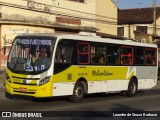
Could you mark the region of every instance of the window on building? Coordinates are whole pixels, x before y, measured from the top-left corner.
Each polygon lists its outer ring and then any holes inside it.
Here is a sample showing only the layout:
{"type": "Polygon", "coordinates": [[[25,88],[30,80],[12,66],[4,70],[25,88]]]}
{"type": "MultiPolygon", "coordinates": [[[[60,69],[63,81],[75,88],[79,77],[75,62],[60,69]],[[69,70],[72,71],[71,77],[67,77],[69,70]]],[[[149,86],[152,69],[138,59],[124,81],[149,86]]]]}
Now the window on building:
{"type": "Polygon", "coordinates": [[[134,64],[137,65],[143,65],[144,63],[144,49],[139,48],[135,48],[134,51],[134,64]]]}
{"type": "Polygon", "coordinates": [[[124,27],[118,27],[117,31],[117,35],[120,36],[124,36],[124,27]]]}
{"type": "Polygon", "coordinates": [[[71,1],[84,3],[86,1],[84,0],[69,0],[71,1]]]}
{"type": "Polygon", "coordinates": [[[147,33],[148,27],[146,26],[138,26],[137,25],[136,30],[140,32],[147,33]]]}
{"type": "Polygon", "coordinates": [[[124,65],[132,65],[133,63],[133,51],[132,47],[122,46],[121,49],[121,64],[124,65]]]}
{"type": "Polygon", "coordinates": [[[146,65],[156,65],[156,50],[154,49],[146,49],[145,52],[145,59],[146,65]]]}
{"type": "Polygon", "coordinates": [[[105,64],[106,62],[106,57],[105,52],[106,54],[105,49],[105,47],[104,46],[92,45],[91,48],[91,64],[105,64]]]}

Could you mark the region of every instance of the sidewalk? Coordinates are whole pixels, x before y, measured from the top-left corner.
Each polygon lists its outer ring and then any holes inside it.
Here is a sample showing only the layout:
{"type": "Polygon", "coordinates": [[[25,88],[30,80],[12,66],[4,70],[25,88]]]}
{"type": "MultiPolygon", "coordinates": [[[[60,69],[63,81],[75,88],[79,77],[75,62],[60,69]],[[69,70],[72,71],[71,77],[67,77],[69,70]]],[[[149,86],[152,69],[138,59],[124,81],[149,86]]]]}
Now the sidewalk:
{"type": "Polygon", "coordinates": [[[5,80],[4,82],[5,78],[5,74],[6,74],[4,70],[2,70],[4,71],[0,70],[0,91],[4,90],[5,89],[4,84],[5,80]]]}
{"type": "Polygon", "coordinates": [[[4,82],[0,82],[0,91],[5,89],[4,82]]]}
{"type": "Polygon", "coordinates": [[[4,71],[0,70],[0,82],[4,82],[5,77],[5,73],[6,74],[4,70],[2,70],[4,71]]]}

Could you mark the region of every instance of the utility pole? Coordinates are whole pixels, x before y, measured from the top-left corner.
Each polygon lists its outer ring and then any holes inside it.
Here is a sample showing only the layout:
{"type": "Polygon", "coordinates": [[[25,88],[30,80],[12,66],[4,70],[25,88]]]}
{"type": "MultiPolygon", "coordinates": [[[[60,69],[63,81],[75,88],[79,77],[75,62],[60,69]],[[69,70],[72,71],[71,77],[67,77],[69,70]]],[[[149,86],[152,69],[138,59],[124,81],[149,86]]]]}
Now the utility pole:
{"type": "Polygon", "coordinates": [[[153,0],[153,18],[154,22],[153,26],[154,24],[153,29],[153,35],[156,36],[157,35],[157,31],[156,18],[156,0],[153,0]]]}

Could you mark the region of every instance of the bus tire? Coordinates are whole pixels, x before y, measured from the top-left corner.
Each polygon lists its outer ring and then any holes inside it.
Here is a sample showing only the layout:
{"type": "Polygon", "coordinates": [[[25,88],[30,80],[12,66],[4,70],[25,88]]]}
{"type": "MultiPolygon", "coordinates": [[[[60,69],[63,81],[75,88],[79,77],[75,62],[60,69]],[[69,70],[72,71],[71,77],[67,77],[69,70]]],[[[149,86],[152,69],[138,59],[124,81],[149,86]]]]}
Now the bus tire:
{"type": "Polygon", "coordinates": [[[69,97],[70,101],[77,103],[81,102],[84,97],[85,92],[84,91],[84,86],[82,82],[80,81],[79,81],[75,84],[73,92],[73,95],[69,97]]]}
{"type": "Polygon", "coordinates": [[[128,89],[129,90],[125,91],[125,95],[129,97],[131,97],[135,96],[135,95],[137,92],[137,83],[135,78],[132,78],[129,83],[128,88],[128,89]]]}
{"type": "Polygon", "coordinates": [[[87,85],[84,81],[80,81],[83,83],[84,91],[84,95],[86,95],[88,91],[88,89],[87,85]]]}

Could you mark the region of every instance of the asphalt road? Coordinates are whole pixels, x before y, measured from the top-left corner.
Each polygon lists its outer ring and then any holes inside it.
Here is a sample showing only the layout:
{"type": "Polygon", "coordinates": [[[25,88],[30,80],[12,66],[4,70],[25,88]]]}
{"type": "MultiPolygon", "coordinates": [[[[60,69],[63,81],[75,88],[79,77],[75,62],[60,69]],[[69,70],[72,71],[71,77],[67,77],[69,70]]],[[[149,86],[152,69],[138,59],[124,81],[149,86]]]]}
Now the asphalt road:
{"type": "Polygon", "coordinates": [[[86,96],[84,100],[80,103],[73,103],[68,101],[67,97],[50,98],[37,100],[23,99],[9,99],[5,98],[3,89],[2,91],[1,89],[0,96],[0,111],[160,111],[160,107],[159,103],[160,99],[160,86],[156,86],[156,87],[150,90],[143,91],[139,91],[136,96],[132,97],[126,97],[115,93],[113,94],[94,94],[86,96]]]}
{"type": "MultiPolygon", "coordinates": [[[[22,111],[20,112],[27,111],[33,111],[37,112],[37,111],[41,112],[46,111],[52,116],[56,115],[58,117],[65,116],[69,117],[74,114],[77,117],[89,115],[90,116],[94,116],[98,115],[99,117],[104,114],[105,111],[122,111],[120,112],[127,111],[131,112],[144,111],[148,111],[150,112],[155,111],[160,113],[160,103],[159,105],[160,97],[160,85],[158,82],[158,85],[150,90],[140,91],[139,90],[135,97],[127,97],[120,95],[116,93],[112,94],[97,94],[87,95],[84,100],[80,103],[73,103],[69,101],[68,101],[67,97],[50,98],[46,99],[35,100],[25,99],[9,99],[5,98],[4,93],[4,89],[0,89],[0,111],[22,111]],[[54,115],[52,113],[54,110],[54,114],[54,115]],[[55,112],[56,111],[58,111],[58,113],[55,112]]],[[[1,86],[3,85],[2,83],[1,86]]],[[[159,118],[154,118],[157,119],[159,118]]]]}

